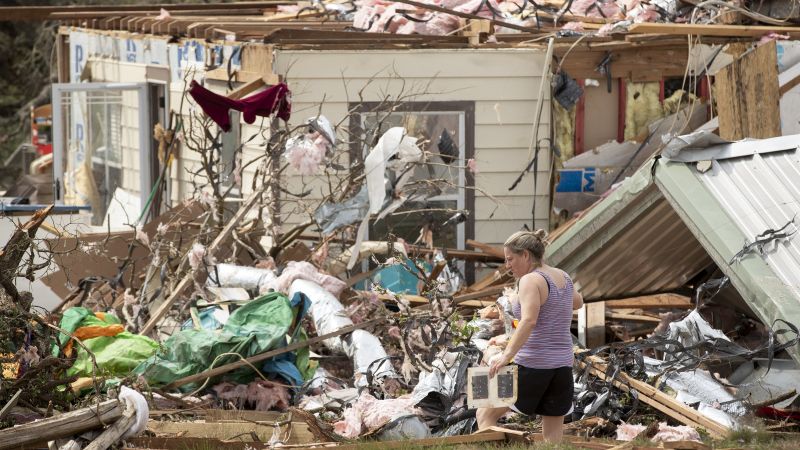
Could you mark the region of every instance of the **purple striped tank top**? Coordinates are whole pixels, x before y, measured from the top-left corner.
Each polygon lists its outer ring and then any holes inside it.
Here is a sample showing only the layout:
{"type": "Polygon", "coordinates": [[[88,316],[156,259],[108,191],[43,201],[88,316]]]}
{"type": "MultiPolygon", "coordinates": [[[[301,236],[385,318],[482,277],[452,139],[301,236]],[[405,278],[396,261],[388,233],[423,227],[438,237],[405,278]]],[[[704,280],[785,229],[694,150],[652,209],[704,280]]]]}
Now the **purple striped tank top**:
{"type": "MultiPolygon", "coordinates": [[[[565,282],[564,288],[559,288],[546,273],[536,270],[535,272],[543,276],[548,283],[548,297],[546,303],[541,307],[536,324],[530,336],[520,349],[514,360],[516,364],[530,368],[543,369],[550,369],[574,365],[573,344],[570,328],[573,315],[573,283],[569,276],[564,272],[565,282]]],[[[521,319],[521,306],[518,302],[514,302],[512,311],[516,319],[521,319]]]]}

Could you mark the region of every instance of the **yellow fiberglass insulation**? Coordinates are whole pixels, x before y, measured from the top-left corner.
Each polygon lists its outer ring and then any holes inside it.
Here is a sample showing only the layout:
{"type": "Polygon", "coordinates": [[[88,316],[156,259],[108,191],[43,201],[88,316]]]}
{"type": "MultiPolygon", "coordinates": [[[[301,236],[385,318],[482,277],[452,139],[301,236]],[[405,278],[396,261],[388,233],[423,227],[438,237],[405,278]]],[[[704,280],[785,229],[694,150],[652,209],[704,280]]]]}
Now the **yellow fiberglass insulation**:
{"type": "Polygon", "coordinates": [[[659,100],[660,88],[660,83],[656,82],[646,82],[642,83],[634,82],[627,82],[626,93],[625,130],[624,136],[625,140],[631,140],[646,130],[648,124],[657,119],[663,117],[664,113],[663,108],[659,100]]]}
{"type": "Polygon", "coordinates": [[[573,157],[574,155],[575,116],[576,107],[569,111],[562,107],[559,102],[552,102],[553,108],[553,112],[555,143],[561,154],[556,166],[561,167],[565,161],[573,157]]]}

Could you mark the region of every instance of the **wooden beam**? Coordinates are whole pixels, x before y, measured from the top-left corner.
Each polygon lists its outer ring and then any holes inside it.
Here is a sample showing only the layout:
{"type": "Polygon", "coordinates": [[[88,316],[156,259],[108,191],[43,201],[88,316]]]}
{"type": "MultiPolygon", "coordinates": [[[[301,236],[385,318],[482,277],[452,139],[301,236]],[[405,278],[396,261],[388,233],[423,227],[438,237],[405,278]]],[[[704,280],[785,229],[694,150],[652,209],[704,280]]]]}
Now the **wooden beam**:
{"type": "Polygon", "coordinates": [[[679,35],[723,36],[730,37],[746,37],[759,38],[769,33],[788,34],[794,38],[800,37],[800,27],[768,26],[722,25],[706,24],[683,24],[661,23],[638,23],[630,26],[628,33],[679,35]]]}
{"type": "MultiPolygon", "coordinates": [[[[280,418],[276,417],[273,421],[237,420],[220,421],[207,418],[201,421],[194,421],[148,420],[147,430],[158,436],[177,436],[191,438],[218,439],[224,441],[248,441],[252,444],[255,438],[263,443],[269,441],[273,434],[274,424],[280,418]]],[[[290,427],[291,431],[289,440],[283,444],[300,444],[314,442],[314,436],[308,428],[308,424],[296,420],[281,427],[283,432],[290,427]]],[[[203,447],[186,446],[187,449],[203,447]]],[[[209,446],[205,448],[218,448],[215,446],[209,446]]]]}
{"type": "Polygon", "coordinates": [[[487,18],[472,14],[461,12],[430,4],[423,3],[411,0],[394,0],[395,2],[406,4],[427,10],[448,14],[462,18],[478,20],[486,20],[495,25],[511,29],[527,32],[537,32],[536,28],[523,26],[503,21],[487,18]]]}
{"type": "Polygon", "coordinates": [[[496,255],[476,251],[462,250],[447,248],[437,248],[431,249],[426,247],[411,245],[408,252],[409,256],[424,254],[431,254],[436,250],[441,251],[446,257],[470,261],[493,262],[502,262],[503,258],[496,255]]]}
{"type": "MultiPolygon", "coordinates": [[[[706,417],[695,410],[676,400],[667,394],[644,382],[633,378],[624,372],[619,372],[612,382],[615,386],[625,391],[635,389],[639,394],[639,400],[670,416],[674,419],[686,425],[698,428],[705,428],[714,438],[721,438],[726,436],[730,430],[722,425],[706,417]]],[[[606,380],[606,364],[598,357],[589,355],[588,359],[591,364],[590,371],[601,379],[606,380]]],[[[585,362],[579,360],[579,365],[583,368],[587,367],[585,362]]]]}
{"type": "Polygon", "coordinates": [[[479,291],[471,293],[459,295],[453,297],[453,305],[458,304],[468,300],[483,299],[481,298],[497,296],[501,294],[507,286],[496,286],[479,291]]]}
{"type": "Polygon", "coordinates": [[[506,284],[512,280],[513,278],[510,272],[507,268],[504,267],[497,270],[486,276],[482,279],[471,285],[466,288],[466,292],[472,292],[479,291],[498,284],[506,284]]]}
{"type": "Polygon", "coordinates": [[[385,318],[377,318],[375,319],[345,327],[333,332],[319,336],[303,341],[298,341],[284,347],[266,352],[232,363],[228,364],[193,375],[182,378],[171,383],[164,388],[168,389],[173,389],[186,384],[221,375],[230,371],[256,363],[273,357],[282,354],[323,341],[327,339],[349,333],[355,330],[365,328],[376,324],[382,322],[385,318]]]}
{"type": "Polygon", "coordinates": [[[200,3],[133,5],[110,4],[102,5],[35,6],[0,7],[0,16],[6,21],[34,21],[55,20],[53,15],[57,13],[64,13],[57,19],[64,20],[65,15],[68,19],[75,19],[69,14],[82,13],[90,13],[110,15],[126,15],[130,13],[154,11],[157,15],[162,7],[170,12],[185,11],[225,10],[229,14],[234,11],[242,9],[258,9],[275,7],[281,5],[295,4],[295,2],[286,0],[269,0],[267,1],[247,1],[232,3],[200,3]]]}
{"type": "Polygon", "coordinates": [[[657,317],[648,316],[639,314],[630,314],[610,312],[606,312],[606,317],[607,319],[623,321],[643,322],[650,323],[660,323],[661,319],[657,317]]]}
{"type": "Polygon", "coordinates": [[[632,309],[646,309],[665,308],[690,309],[695,307],[688,297],[675,294],[659,294],[657,295],[638,297],[634,297],[626,299],[616,300],[609,300],[605,302],[607,308],[632,309]]]}
{"type": "Polygon", "coordinates": [[[80,409],[63,414],[10,428],[0,430],[0,450],[16,448],[21,448],[29,444],[40,442],[44,442],[74,435],[102,427],[117,420],[122,416],[124,409],[118,400],[110,400],[89,407],[80,409]]]}
{"type": "Polygon", "coordinates": [[[605,337],[606,331],[605,325],[606,315],[605,302],[594,302],[585,305],[586,323],[586,346],[589,348],[595,348],[604,345],[606,341],[605,337]]]}
{"type": "Polygon", "coordinates": [[[780,105],[780,93],[777,66],[776,43],[773,41],[756,48],[717,73],[715,79],[716,98],[719,121],[719,134],[723,139],[735,141],[747,138],[761,139],[781,136],[780,105]]]}
{"type": "MultiPolygon", "coordinates": [[[[410,445],[414,447],[428,447],[432,446],[436,447],[475,444],[483,442],[492,442],[505,441],[506,437],[505,433],[497,431],[489,431],[475,434],[421,439],[394,441],[388,441],[380,442],[379,448],[384,449],[401,449],[408,448],[410,445]]],[[[350,444],[340,445],[333,447],[337,450],[364,450],[364,443],[359,444],[350,444]]]]}
{"type": "Polygon", "coordinates": [[[484,243],[469,239],[466,240],[466,245],[480,250],[485,253],[490,254],[500,259],[505,259],[504,251],[502,246],[492,246],[484,243]]]}

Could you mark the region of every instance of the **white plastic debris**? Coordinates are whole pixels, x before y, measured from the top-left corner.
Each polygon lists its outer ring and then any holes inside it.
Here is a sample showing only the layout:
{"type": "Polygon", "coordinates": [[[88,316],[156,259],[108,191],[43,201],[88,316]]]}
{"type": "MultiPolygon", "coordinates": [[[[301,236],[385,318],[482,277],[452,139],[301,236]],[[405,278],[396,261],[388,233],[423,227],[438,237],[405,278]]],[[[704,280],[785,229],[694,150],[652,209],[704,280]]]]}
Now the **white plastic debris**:
{"type": "Polygon", "coordinates": [[[125,386],[122,386],[118,398],[120,402],[123,402],[134,407],[136,412],[136,420],[121,438],[127,438],[139,435],[146,429],[149,415],[149,409],[148,404],[144,396],[138,392],[125,386]]]}
{"type": "Polygon", "coordinates": [[[268,269],[264,269],[227,264],[217,264],[214,269],[209,271],[209,276],[207,280],[207,284],[212,286],[231,287],[238,287],[262,293],[266,292],[271,282],[275,280],[276,276],[274,272],[268,269]]]}
{"type": "MultiPolygon", "coordinates": [[[[356,374],[366,374],[369,370],[376,379],[389,378],[400,378],[393,369],[386,352],[378,338],[371,333],[363,330],[356,330],[348,335],[327,339],[322,343],[329,349],[347,354],[353,362],[356,374]]],[[[332,294],[314,282],[303,280],[294,280],[289,290],[289,298],[293,297],[296,292],[303,292],[311,301],[309,313],[314,322],[317,334],[322,335],[336,331],[354,324],[347,315],[343,306],[332,294]]],[[[357,386],[366,386],[366,376],[356,376],[357,386]]]]}

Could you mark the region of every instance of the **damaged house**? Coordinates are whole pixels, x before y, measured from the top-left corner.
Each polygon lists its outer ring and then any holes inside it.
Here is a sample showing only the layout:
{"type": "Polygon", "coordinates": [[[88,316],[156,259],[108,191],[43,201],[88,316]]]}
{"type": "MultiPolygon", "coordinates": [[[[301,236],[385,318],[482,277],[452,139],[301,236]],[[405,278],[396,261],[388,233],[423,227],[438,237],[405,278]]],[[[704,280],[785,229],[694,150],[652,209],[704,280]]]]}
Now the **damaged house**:
{"type": "MultiPolygon", "coordinates": [[[[670,441],[671,448],[706,448],[758,417],[771,432],[797,431],[800,292],[797,212],[800,207],[800,113],[793,107],[800,79],[800,34],[774,5],[620,0],[559,2],[366,0],[353,2],[248,2],[209,4],[38,7],[4,10],[14,20],[58,20],[52,93],[52,153],[34,161],[36,180],[52,176],[54,207],[2,205],[21,216],[7,233],[32,256],[14,260],[34,294],[23,315],[10,317],[4,412],[17,427],[0,430],[0,450],[14,445],[105,448],[120,441],[130,448],[179,448],[195,444],[237,448],[294,445],[356,447],[361,440],[418,439],[421,445],[542,440],[540,421],[509,414],[502,427],[476,433],[471,371],[501,353],[515,327],[508,311],[514,281],[504,266],[503,241],[516,230],[550,229],[546,260],[570,273],[587,303],[573,317],[576,348],[574,407],[567,417],[566,439],[577,447],[600,448],[670,441]],[[41,397],[54,382],[60,394],[41,397]],[[70,398],[98,400],[93,407],[70,398]]],[[[12,191],[46,199],[47,188],[41,184],[12,191]]],[[[17,306],[29,297],[3,289],[17,306]]]]}

